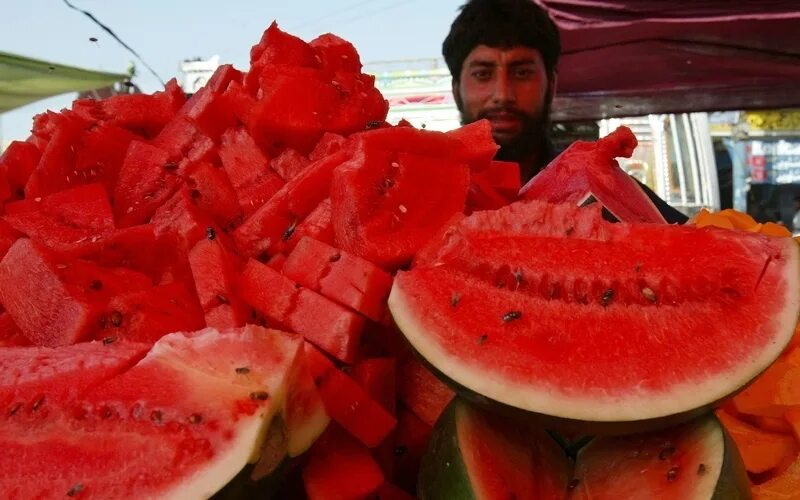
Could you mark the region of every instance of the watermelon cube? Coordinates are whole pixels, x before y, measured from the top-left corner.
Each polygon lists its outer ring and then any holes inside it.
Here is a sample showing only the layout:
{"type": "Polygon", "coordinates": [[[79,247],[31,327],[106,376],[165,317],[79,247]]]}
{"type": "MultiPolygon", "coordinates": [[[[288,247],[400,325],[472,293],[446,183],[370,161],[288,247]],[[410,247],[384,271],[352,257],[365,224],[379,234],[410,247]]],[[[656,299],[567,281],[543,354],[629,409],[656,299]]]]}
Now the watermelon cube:
{"type": "Polygon", "coordinates": [[[285,251],[291,252],[302,239],[307,237],[332,246],[335,238],[332,221],[332,211],[330,198],[326,198],[301,222],[297,225],[292,235],[286,242],[285,251]]]}
{"type": "Polygon", "coordinates": [[[197,242],[190,252],[188,256],[197,295],[204,312],[207,326],[216,328],[220,330],[242,326],[246,323],[248,311],[245,305],[235,293],[235,282],[238,276],[235,257],[216,239],[205,238],[197,242]]]}
{"type": "Polygon", "coordinates": [[[223,132],[228,128],[236,126],[237,120],[232,110],[227,107],[225,99],[215,93],[209,88],[204,87],[194,94],[184,106],[181,112],[194,121],[200,131],[204,134],[214,139],[218,139],[223,132]]]}
{"type": "Polygon", "coordinates": [[[28,346],[32,344],[23,333],[17,324],[16,324],[8,311],[3,311],[0,315],[0,347],[9,347],[28,346]]]}
{"type": "Polygon", "coordinates": [[[0,170],[4,171],[10,189],[12,194],[15,199],[20,199],[24,197],[24,188],[31,174],[35,169],[39,162],[41,157],[41,153],[37,146],[29,142],[17,141],[12,141],[5,150],[0,158],[0,170]]]}
{"type": "Polygon", "coordinates": [[[206,87],[216,94],[221,94],[226,90],[231,82],[241,83],[243,79],[244,75],[229,64],[225,64],[218,67],[206,84],[206,87]]]}
{"type": "Polygon", "coordinates": [[[304,237],[289,255],[282,269],[283,274],[302,285],[355,310],[376,321],[380,321],[383,315],[386,301],[392,286],[392,276],[380,268],[366,260],[311,238],[304,237]]]}
{"type": "Polygon", "coordinates": [[[406,356],[398,368],[398,384],[399,399],[424,422],[432,427],[454,396],[454,392],[426,368],[422,363],[412,356],[406,356]]]}
{"type": "Polygon", "coordinates": [[[46,249],[27,238],[23,238],[14,243],[0,263],[0,300],[22,332],[33,344],[51,347],[73,344],[84,339],[96,324],[97,312],[94,306],[83,297],[76,295],[74,290],[63,281],[57,270],[58,262],[46,249]]]}
{"type": "Polygon", "coordinates": [[[305,354],[308,360],[308,364],[319,390],[328,415],[343,428],[369,448],[374,448],[384,441],[396,425],[396,419],[379,403],[372,399],[366,391],[352,378],[337,368],[333,364],[326,356],[311,345],[305,344],[305,354]]]}
{"type": "Polygon", "coordinates": [[[225,170],[203,161],[189,166],[185,175],[187,185],[190,190],[190,195],[198,207],[212,218],[217,225],[224,228],[233,227],[241,221],[242,213],[236,193],[229,180],[225,170]]]}
{"type": "Polygon", "coordinates": [[[287,148],[272,160],[270,166],[283,180],[287,182],[301,173],[310,163],[309,158],[291,148],[287,148]]]}
{"type": "Polygon", "coordinates": [[[237,245],[244,254],[255,257],[267,252],[276,253],[282,251],[286,241],[291,238],[299,222],[308,215],[328,196],[333,170],[347,158],[347,154],[342,150],[308,166],[302,173],[291,180],[261,207],[243,222],[232,234],[237,245]]]}
{"type": "Polygon", "coordinates": [[[62,191],[40,198],[12,203],[6,209],[5,221],[14,229],[26,235],[33,240],[63,255],[75,255],[98,240],[110,236],[114,230],[114,221],[111,207],[103,184],[95,183],[62,191]]]}
{"type": "Polygon", "coordinates": [[[372,399],[378,402],[391,414],[395,415],[396,397],[395,383],[396,379],[396,361],[394,358],[387,357],[383,358],[378,358],[364,359],[355,364],[351,369],[352,376],[367,392],[372,399]]]}
{"type": "Polygon", "coordinates": [[[331,426],[315,444],[310,451],[307,463],[303,470],[303,479],[306,493],[311,500],[352,499],[365,498],[371,493],[375,492],[384,482],[384,475],[367,448],[337,427],[331,426]]]}
{"type": "Polygon", "coordinates": [[[245,266],[239,281],[239,295],[247,302],[270,320],[303,336],[308,340],[344,362],[351,362],[356,355],[364,325],[364,319],[351,311],[310,290],[301,287],[288,278],[272,268],[251,258],[245,266]]]}
{"type": "Polygon", "coordinates": [[[114,192],[114,209],[115,219],[119,227],[126,227],[148,222],[153,213],[177,190],[180,181],[176,174],[177,164],[170,161],[169,154],[164,149],[139,141],[132,141],[127,151],[114,192]]]}

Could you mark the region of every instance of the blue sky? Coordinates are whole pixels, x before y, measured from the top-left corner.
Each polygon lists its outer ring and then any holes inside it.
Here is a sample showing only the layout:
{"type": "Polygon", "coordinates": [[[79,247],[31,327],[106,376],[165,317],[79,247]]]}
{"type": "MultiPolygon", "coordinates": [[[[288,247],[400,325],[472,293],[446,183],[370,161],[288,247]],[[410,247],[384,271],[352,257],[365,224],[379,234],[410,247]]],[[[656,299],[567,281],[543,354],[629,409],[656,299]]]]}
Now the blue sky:
{"type": "MultiPolygon", "coordinates": [[[[74,6],[91,12],[141,55],[164,80],[179,75],[179,61],[195,57],[208,58],[218,53],[223,63],[231,63],[240,69],[247,69],[249,49],[273,20],[277,20],[281,28],[308,41],[322,33],[331,32],[352,42],[360,53],[363,62],[440,56],[441,43],[463,0],[267,0],[257,1],[235,0],[133,0],[71,0],[74,6]]],[[[131,54],[82,14],[67,7],[62,0],[14,0],[5,4],[0,22],[0,50],[59,63],[112,72],[124,72],[130,61],[136,62],[138,77],[134,80],[146,93],[158,90],[159,83],[131,54]]],[[[3,143],[28,137],[32,116],[47,109],[60,109],[70,104],[75,94],[40,101],[0,116],[0,139],[3,143]]]]}

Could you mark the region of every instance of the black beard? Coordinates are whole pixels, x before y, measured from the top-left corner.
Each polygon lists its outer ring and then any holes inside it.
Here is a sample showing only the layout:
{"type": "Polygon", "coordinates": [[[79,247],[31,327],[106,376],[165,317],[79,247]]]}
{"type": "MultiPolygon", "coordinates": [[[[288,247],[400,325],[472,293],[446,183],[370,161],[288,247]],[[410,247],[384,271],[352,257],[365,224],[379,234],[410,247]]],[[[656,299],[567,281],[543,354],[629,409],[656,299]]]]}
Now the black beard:
{"type": "MultiPolygon", "coordinates": [[[[495,160],[516,162],[520,164],[522,180],[523,184],[535,175],[551,160],[552,152],[549,137],[551,100],[548,96],[541,113],[534,115],[517,110],[507,110],[522,119],[522,129],[519,134],[509,140],[499,143],[500,148],[495,156],[495,160]]],[[[487,117],[485,113],[481,113],[476,117],[466,115],[463,111],[463,107],[459,96],[455,95],[455,101],[461,117],[461,124],[465,125],[487,117]]]]}

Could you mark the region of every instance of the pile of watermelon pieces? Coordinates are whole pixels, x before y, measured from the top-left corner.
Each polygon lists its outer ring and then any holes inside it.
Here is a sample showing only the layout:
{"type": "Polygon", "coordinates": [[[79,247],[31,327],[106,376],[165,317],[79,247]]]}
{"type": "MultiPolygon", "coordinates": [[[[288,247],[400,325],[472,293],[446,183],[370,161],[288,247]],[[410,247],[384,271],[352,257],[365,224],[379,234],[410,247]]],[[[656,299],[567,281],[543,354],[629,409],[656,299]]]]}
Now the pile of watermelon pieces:
{"type": "Polygon", "coordinates": [[[245,74],[228,65],[220,66],[206,86],[188,98],[172,79],[161,92],[75,101],[70,109],[37,115],[29,139],[12,143],[0,160],[0,303],[0,347],[33,346],[52,350],[84,342],[154,344],[168,333],[212,327],[224,331],[254,323],[300,334],[305,340],[305,359],[332,424],[296,468],[310,497],[325,498],[333,491],[345,498],[381,491],[381,498],[409,498],[432,425],[453,394],[412,355],[386,310],[393,272],[405,267],[446,222],[474,210],[499,208],[515,199],[520,187],[518,165],[492,160],[496,150],[488,123],[482,122],[447,133],[418,130],[405,123],[393,127],[386,123],[387,103],[364,73],[353,45],[330,34],[307,43],[271,25],[251,51],[251,68],[245,74]]]}

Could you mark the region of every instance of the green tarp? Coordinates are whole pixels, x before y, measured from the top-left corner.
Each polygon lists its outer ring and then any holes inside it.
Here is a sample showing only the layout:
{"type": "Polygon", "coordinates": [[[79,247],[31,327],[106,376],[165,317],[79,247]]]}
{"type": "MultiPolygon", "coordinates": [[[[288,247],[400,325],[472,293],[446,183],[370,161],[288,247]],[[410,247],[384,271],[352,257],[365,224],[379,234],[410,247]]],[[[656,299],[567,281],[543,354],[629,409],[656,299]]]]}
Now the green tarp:
{"type": "Polygon", "coordinates": [[[128,75],[92,71],[28,58],[3,52],[0,52],[0,114],[10,110],[44,98],[70,92],[78,92],[101,88],[126,79],[128,75]]]}

